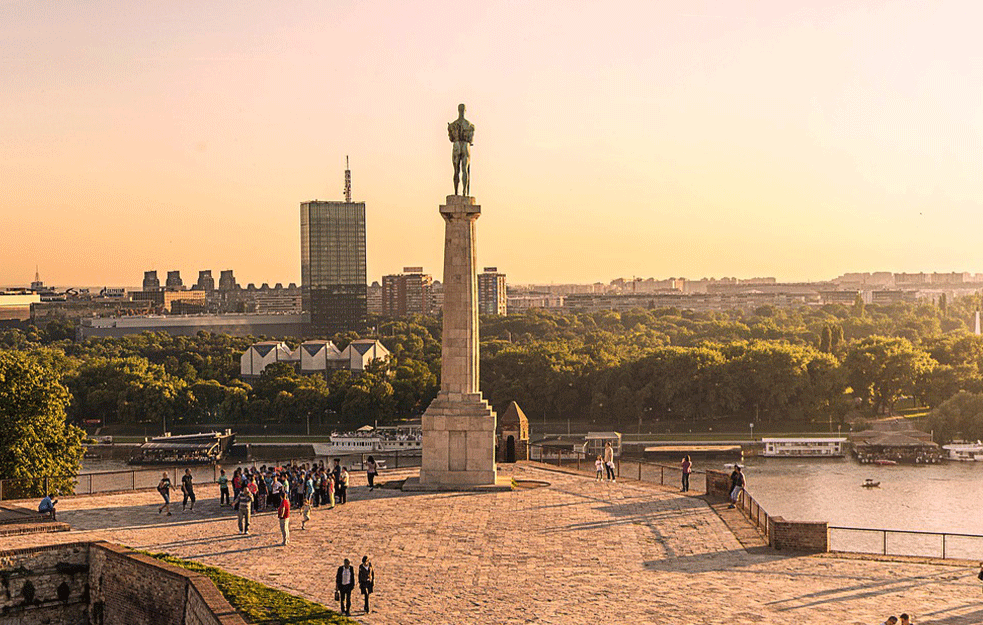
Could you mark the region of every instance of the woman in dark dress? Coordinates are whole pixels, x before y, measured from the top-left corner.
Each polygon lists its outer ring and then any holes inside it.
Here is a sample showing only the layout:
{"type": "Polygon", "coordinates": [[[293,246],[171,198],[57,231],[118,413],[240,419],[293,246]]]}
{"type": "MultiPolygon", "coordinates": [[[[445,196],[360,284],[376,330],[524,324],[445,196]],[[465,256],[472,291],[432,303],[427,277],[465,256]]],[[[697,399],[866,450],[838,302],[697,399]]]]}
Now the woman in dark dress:
{"type": "Polygon", "coordinates": [[[358,578],[360,591],[364,598],[364,609],[365,613],[370,613],[369,598],[370,594],[374,591],[374,570],[367,556],[363,556],[362,561],[359,567],[358,578]]]}

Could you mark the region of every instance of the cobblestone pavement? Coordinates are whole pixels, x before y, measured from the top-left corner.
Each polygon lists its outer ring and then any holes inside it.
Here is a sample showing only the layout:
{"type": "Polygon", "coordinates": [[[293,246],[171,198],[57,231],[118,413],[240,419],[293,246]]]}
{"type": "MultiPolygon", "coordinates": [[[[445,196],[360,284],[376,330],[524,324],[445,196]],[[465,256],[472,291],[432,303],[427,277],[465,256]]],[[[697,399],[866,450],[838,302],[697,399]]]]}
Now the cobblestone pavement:
{"type": "Polygon", "coordinates": [[[292,544],[281,548],[273,514],[258,515],[252,536],[239,537],[231,510],[218,508],[215,487],[200,488],[201,499],[194,512],[181,512],[179,501],[171,518],[156,514],[157,493],[147,492],[65,499],[58,517],[75,528],[72,532],[0,538],[0,549],[100,538],[132,546],[195,559],[332,606],[334,573],[342,558],[371,557],[378,572],[373,612],[363,616],[358,600],[352,616],[367,624],[434,623],[545,623],[774,624],[815,622],[870,625],[883,622],[888,615],[909,612],[917,622],[950,625],[983,623],[983,595],[974,570],[964,565],[917,564],[829,557],[781,555],[762,548],[745,549],[718,514],[702,500],[641,482],[597,483],[590,478],[521,465],[514,469],[516,477],[549,481],[550,487],[499,493],[406,493],[355,486],[347,505],[315,512],[308,531],[300,531],[299,517],[292,520],[292,544]]]}

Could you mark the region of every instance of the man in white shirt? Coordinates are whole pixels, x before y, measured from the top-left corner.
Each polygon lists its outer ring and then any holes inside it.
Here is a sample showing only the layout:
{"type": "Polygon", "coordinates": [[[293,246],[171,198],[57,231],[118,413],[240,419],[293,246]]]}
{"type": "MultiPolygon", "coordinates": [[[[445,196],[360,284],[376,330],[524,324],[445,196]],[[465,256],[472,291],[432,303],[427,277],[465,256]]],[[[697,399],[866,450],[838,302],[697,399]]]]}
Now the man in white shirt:
{"type": "Polygon", "coordinates": [[[350,616],[351,602],[351,594],[355,585],[355,577],[354,570],[350,563],[350,559],[345,558],[343,566],[339,567],[336,576],[336,590],[340,602],[341,612],[343,615],[350,616]]]}

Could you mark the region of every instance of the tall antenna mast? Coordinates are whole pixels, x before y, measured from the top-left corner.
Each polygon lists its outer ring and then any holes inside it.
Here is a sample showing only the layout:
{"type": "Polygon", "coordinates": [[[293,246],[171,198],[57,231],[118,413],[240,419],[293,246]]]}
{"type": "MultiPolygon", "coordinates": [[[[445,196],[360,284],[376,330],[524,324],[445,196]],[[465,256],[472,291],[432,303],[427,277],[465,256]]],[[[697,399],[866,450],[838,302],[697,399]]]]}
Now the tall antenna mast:
{"type": "Polygon", "coordinates": [[[348,156],[346,155],[345,185],[344,188],[345,199],[346,203],[352,203],[351,172],[349,166],[348,156]]]}

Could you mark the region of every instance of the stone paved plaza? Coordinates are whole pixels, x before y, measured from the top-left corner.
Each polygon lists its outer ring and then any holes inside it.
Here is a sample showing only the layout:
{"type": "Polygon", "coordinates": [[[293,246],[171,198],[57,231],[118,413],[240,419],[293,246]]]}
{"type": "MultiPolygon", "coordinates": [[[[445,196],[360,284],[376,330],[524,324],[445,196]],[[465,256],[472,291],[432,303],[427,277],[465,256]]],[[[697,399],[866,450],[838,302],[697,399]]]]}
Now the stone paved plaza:
{"type": "Polygon", "coordinates": [[[181,513],[179,500],[174,517],[158,516],[156,492],[72,498],[61,502],[59,518],[73,526],[72,532],[0,538],[0,549],[99,538],[138,548],[166,552],[207,563],[332,606],[334,572],[341,559],[371,555],[377,570],[375,612],[364,616],[356,599],[353,617],[367,624],[426,623],[655,623],[662,624],[827,623],[872,625],[904,610],[915,616],[915,623],[983,624],[983,596],[973,568],[965,565],[917,564],[820,556],[787,556],[762,548],[745,549],[719,515],[700,498],[685,496],[662,487],[635,482],[596,483],[590,478],[525,465],[514,468],[516,478],[550,481],[550,487],[494,493],[416,493],[353,487],[348,505],[315,512],[309,530],[299,531],[299,517],[293,520],[292,545],[280,548],[275,516],[266,513],[254,519],[254,534],[244,538],[237,535],[233,513],[217,506],[217,486],[200,487],[199,507],[192,513],[181,513]]]}

